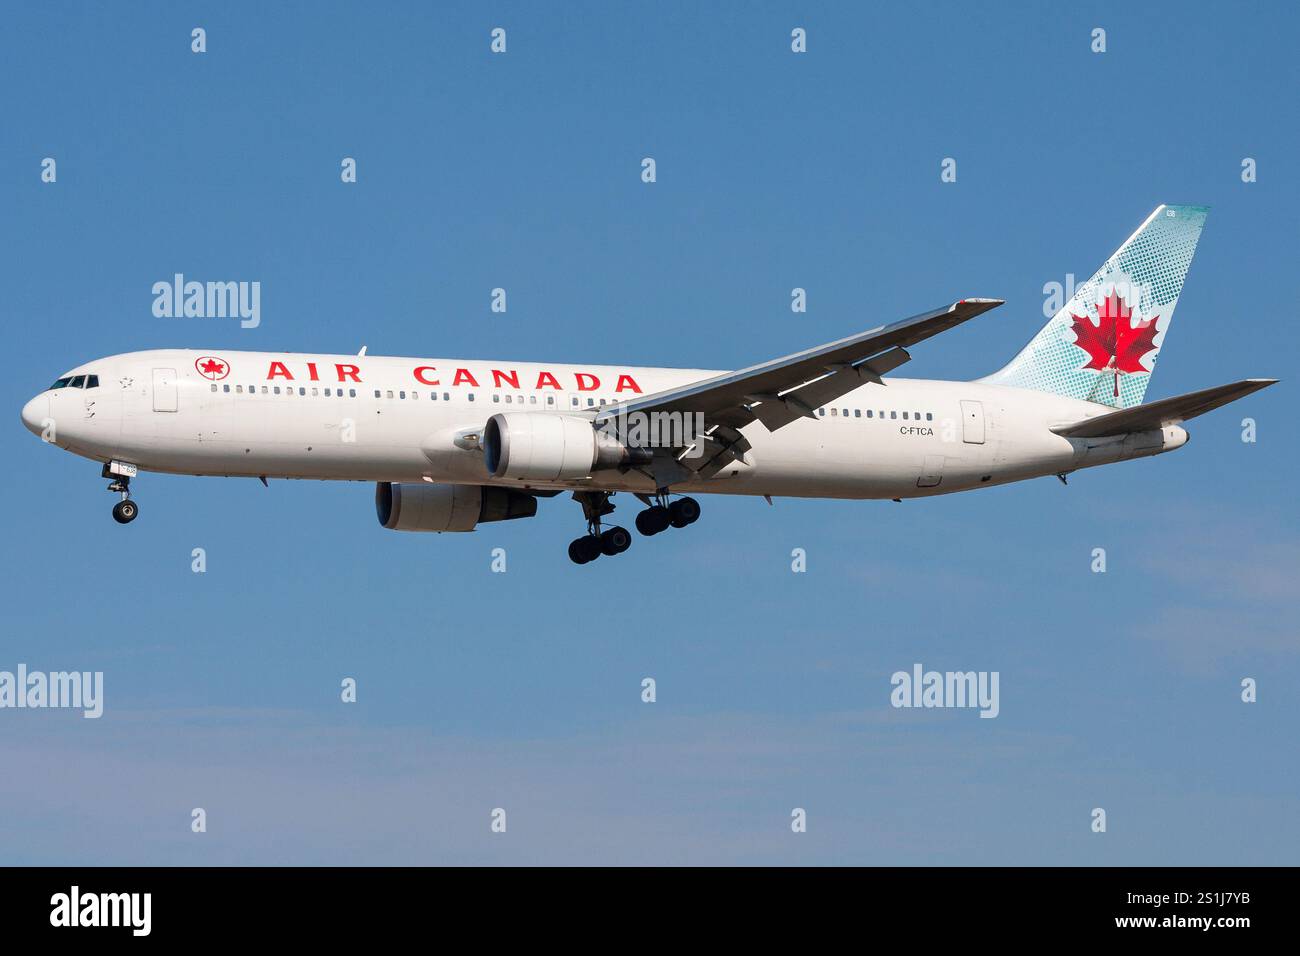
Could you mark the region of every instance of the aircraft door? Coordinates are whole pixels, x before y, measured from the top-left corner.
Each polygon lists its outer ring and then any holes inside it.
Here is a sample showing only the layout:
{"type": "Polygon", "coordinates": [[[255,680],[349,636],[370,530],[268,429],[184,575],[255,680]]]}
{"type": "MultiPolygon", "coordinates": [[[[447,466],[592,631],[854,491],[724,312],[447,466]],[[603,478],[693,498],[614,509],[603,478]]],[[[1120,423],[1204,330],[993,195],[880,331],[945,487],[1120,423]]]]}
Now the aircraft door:
{"type": "Polygon", "coordinates": [[[971,444],[985,444],[985,423],[983,406],[982,402],[973,400],[962,400],[960,404],[962,413],[963,429],[963,442],[971,444]]]}
{"type": "Polygon", "coordinates": [[[178,411],[177,379],[176,370],[169,368],[154,368],[153,373],[153,411],[158,412],[174,412],[178,411]]]}

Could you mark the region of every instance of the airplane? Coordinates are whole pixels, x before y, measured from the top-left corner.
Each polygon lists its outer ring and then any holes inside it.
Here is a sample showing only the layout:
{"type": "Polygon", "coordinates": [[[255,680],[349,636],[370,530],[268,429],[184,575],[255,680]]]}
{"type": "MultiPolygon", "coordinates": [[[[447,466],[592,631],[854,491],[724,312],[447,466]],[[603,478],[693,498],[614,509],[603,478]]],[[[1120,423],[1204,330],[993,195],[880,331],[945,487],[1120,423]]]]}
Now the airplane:
{"type": "Polygon", "coordinates": [[[374,482],[378,521],[387,530],[468,533],[480,523],[534,516],[540,499],[568,492],[582,507],[587,531],[568,546],[577,565],[626,552],[633,540],[627,528],[607,523],[615,494],[626,493],[644,504],[633,522],[644,537],[692,524],[701,516],[696,494],[895,500],[931,497],[1042,477],[1173,451],[1189,440],[1183,422],[1275,383],[1275,379],[1248,379],[1143,404],[1145,393],[1208,212],[1207,206],[1160,205],[1003,369],[973,381],[932,381],[885,377],[907,362],[915,345],[1003,304],[997,299],[971,298],[737,371],[367,356],[243,351],[149,350],[109,356],[72,368],[27,403],[20,414],[27,428],[51,444],[97,462],[118,500],[112,516],[123,525],[139,514],[129,483],[140,471],[191,475],[374,482]]]}

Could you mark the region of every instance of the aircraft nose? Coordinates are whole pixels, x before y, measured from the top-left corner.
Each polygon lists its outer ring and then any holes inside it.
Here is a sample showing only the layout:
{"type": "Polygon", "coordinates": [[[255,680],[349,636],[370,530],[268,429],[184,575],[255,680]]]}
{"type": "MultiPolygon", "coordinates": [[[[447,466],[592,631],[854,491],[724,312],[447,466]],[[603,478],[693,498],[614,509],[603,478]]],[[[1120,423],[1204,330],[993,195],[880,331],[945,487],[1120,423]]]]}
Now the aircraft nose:
{"type": "Polygon", "coordinates": [[[44,423],[49,416],[49,395],[41,394],[28,401],[23,408],[21,414],[23,423],[30,431],[39,436],[43,431],[44,423]]]}

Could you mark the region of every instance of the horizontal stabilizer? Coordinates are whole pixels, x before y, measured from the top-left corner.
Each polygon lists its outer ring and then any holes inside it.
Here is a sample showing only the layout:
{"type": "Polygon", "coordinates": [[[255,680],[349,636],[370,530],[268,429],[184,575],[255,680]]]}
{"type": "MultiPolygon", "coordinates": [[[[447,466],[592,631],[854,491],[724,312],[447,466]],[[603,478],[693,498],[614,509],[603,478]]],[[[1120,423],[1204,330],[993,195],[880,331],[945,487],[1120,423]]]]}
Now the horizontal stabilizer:
{"type": "Polygon", "coordinates": [[[1193,418],[1253,393],[1276,382],[1276,379],[1250,379],[1185,394],[1105,414],[1072,424],[1053,427],[1052,432],[1065,437],[1083,438],[1112,436],[1157,429],[1193,418]]]}

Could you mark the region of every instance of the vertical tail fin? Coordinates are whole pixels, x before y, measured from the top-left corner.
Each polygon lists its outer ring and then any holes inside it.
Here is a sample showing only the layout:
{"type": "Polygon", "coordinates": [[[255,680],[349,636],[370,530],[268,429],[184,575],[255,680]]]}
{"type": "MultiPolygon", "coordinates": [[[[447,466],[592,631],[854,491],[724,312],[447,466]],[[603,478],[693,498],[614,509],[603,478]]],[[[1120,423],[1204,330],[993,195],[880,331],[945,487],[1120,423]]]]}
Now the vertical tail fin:
{"type": "Polygon", "coordinates": [[[981,381],[1038,390],[1125,408],[1141,404],[1159,352],[1163,344],[1209,208],[1184,205],[1160,205],[1090,279],[1077,287],[1072,297],[1006,367],[981,381]]]}

